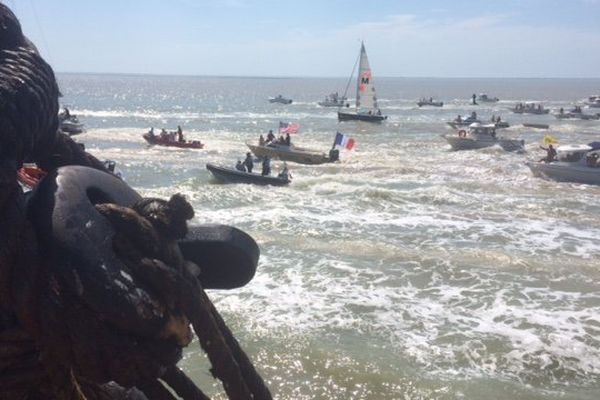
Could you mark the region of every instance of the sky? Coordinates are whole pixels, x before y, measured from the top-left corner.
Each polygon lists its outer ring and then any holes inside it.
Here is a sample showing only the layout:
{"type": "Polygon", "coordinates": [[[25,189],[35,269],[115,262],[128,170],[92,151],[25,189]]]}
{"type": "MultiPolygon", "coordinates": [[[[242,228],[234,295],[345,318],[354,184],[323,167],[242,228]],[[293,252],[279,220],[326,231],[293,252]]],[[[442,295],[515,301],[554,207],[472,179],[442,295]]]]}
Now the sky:
{"type": "Polygon", "coordinates": [[[575,77],[600,77],[600,0],[421,0],[417,1],[399,0],[297,0],[144,0],[3,0],[20,19],[24,31],[57,72],[127,73],[142,74],[244,76],[348,77],[360,49],[360,40],[364,41],[374,75],[392,77],[575,77]]]}

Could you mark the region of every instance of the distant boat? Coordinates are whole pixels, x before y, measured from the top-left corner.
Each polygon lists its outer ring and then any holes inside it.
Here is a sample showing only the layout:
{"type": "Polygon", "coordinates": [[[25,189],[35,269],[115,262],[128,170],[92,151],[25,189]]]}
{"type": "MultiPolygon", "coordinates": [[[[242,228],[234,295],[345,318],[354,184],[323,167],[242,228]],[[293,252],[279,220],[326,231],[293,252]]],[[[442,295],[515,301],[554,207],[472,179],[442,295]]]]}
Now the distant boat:
{"type": "Polygon", "coordinates": [[[537,162],[526,162],[535,177],[536,176],[562,182],[572,182],[588,184],[600,185],[600,148],[599,143],[591,143],[588,145],[563,145],[556,148],[558,161],[548,162],[541,161],[537,162]]]}
{"type": "Polygon", "coordinates": [[[458,127],[468,126],[474,123],[481,123],[481,122],[477,117],[477,115],[474,111],[470,116],[465,118],[461,118],[460,116],[451,121],[446,123],[451,127],[455,129],[460,128],[458,127]]]}
{"type": "Polygon", "coordinates": [[[155,135],[152,130],[143,135],[143,138],[151,145],[157,145],[161,146],[183,148],[202,149],[205,145],[199,141],[195,140],[190,141],[184,140],[174,140],[168,137],[164,137],[161,135],[155,135]]]}
{"type": "Polygon", "coordinates": [[[340,107],[345,106],[347,100],[346,96],[342,96],[340,97],[337,92],[333,93],[332,93],[325,98],[324,101],[318,102],[319,105],[323,107],[340,107]]]}
{"type": "Polygon", "coordinates": [[[73,136],[85,132],[84,124],[78,120],[77,116],[70,114],[66,108],[64,109],[66,110],[58,114],[59,124],[59,129],[70,136],[73,136]]]}
{"type": "Polygon", "coordinates": [[[493,102],[497,102],[500,100],[496,97],[490,97],[486,94],[483,93],[479,94],[477,98],[477,102],[489,102],[487,103],[493,102]]]}
{"type": "Polygon", "coordinates": [[[587,102],[588,107],[591,108],[600,108],[600,98],[599,98],[595,100],[590,102],[587,102]]]}
{"type": "Polygon", "coordinates": [[[240,183],[264,185],[283,186],[288,184],[291,182],[289,178],[284,178],[276,176],[264,176],[259,174],[246,172],[247,171],[240,171],[234,168],[215,165],[207,162],[206,167],[213,175],[219,181],[227,183],[240,183]]]}
{"type": "Polygon", "coordinates": [[[474,123],[469,126],[467,130],[458,130],[456,134],[448,135],[442,135],[450,145],[453,150],[466,150],[479,149],[493,146],[497,144],[507,151],[522,151],[524,147],[524,141],[516,139],[498,138],[495,131],[496,127],[492,124],[486,125],[482,125],[478,123],[474,123]]]}
{"type": "Polygon", "coordinates": [[[258,145],[246,143],[249,149],[258,157],[268,157],[279,160],[311,165],[328,163],[338,161],[339,159],[339,151],[335,149],[331,150],[328,155],[321,151],[293,146],[295,145],[288,146],[284,144],[272,143],[264,145],[258,145]]]}
{"type": "Polygon", "coordinates": [[[567,112],[564,112],[563,108],[560,109],[558,113],[553,115],[558,119],[569,119],[590,120],[596,120],[600,119],[600,114],[587,114],[583,113],[581,106],[576,106],[567,112]]]}
{"type": "Polygon", "coordinates": [[[528,103],[524,104],[520,103],[514,107],[509,109],[514,113],[523,114],[533,114],[540,115],[547,114],[551,111],[548,109],[546,109],[540,104],[537,105],[533,103],[528,103]]]}
{"type": "Polygon", "coordinates": [[[292,99],[285,98],[281,95],[277,95],[279,96],[271,98],[270,97],[269,102],[272,103],[289,104],[293,103],[292,99]]]}
{"type": "Polygon", "coordinates": [[[523,123],[523,126],[526,127],[540,129],[549,129],[549,125],[548,124],[530,123],[523,123]]]}
{"type": "Polygon", "coordinates": [[[600,95],[592,95],[594,96],[590,96],[583,102],[586,104],[591,107],[600,107],[600,95]]]}
{"type": "MultiPolygon", "coordinates": [[[[356,109],[354,112],[338,111],[338,119],[341,121],[356,120],[370,122],[380,122],[388,118],[382,114],[377,102],[376,92],[374,87],[372,73],[364,45],[362,42],[359,57],[359,69],[357,78],[356,101],[356,109]]],[[[352,80],[352,73],[350,78],[352,80]]]]}
{"type": "Polygon", "coordinates": [[[422,98],[417,103],[417,104],[419,107],[428,106],[439,107],[443,107],[444,103],[441,101],[434,101],[433,98],[428,99],[422,98]]]}

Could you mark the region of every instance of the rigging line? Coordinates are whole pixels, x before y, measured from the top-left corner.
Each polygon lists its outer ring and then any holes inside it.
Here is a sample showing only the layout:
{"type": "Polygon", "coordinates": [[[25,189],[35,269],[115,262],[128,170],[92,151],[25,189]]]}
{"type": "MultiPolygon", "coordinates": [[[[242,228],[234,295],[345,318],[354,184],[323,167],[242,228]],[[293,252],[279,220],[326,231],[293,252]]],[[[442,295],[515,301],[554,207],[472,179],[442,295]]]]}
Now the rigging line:
{"type": "Polygon", "coordinates": [[[45,48],[46,55],[46,59],[48,59],[50,65],[54,65],[54,61],[50,51],[50,49],[46,40],[44,31],[40,22],[36,8],[33,0],[29,0],[29,4],[35,21],[39,32],[40,32],[41,39],[45,48]]]}
{"type": "Polygon", "coordinates": [[[347,83],[346,88],[345,88],[343,97],[346,97],[347,99],[347,91],[352,80],[355,70],[360,58],[360,51],[359,54],[354,65],[350,76],[347,83]]]}

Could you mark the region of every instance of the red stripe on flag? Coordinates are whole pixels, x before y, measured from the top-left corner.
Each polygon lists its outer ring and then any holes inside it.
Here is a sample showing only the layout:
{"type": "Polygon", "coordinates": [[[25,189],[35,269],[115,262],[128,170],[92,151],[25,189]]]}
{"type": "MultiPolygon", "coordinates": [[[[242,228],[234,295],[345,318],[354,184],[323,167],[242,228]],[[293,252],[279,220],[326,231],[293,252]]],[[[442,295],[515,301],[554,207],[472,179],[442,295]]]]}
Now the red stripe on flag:
{"type": "Polygon", "coordinates": [[[351,150],[353,149],[355,143],[354,139],[350,138],[349,138],[347,143],[346,145],[346,149],[351,150]]]}

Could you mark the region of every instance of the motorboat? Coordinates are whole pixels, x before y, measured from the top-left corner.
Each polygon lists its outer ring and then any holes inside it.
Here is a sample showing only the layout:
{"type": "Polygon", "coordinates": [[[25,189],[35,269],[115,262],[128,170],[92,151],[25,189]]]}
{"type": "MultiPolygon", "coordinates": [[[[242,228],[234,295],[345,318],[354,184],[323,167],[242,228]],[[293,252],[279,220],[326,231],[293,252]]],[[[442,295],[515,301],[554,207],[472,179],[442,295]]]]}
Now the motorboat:
{"type": "Polygon", "coordinates": [[[281,95],[277,95],[279,96],[271,98],[269,100],[270,103],[276,103],[285,104],[287,105],[292,103],[293,102],[292,99],[285,98],[281,95]]]}
{"type": "Polygon", "coordinates": [[[590,144],[570,145],[561,145],[556,148],[557,156],[557,160],[549,162],[543,161],[531,161],[526,163],[534,175],[540,177],[561,182],[571,182],[598,185],[600,185],[600,143],[595,142],[590,144]]]}
{"type": "Polygon", "coordinates": [[[547,114],[551,111],[549,109],[545,109],[541,104],[529,103],[519,103],[514,107],[509,109],[514,113],[523,114],[533,114],[540,115],[547,114]]]}
{"type": "Polygon", "coordinates": [[[584,103],[589,106],[593,104],[596,106],[594,107],[600,107],[600,95],[595,95],[588,97],[585,101],[584,99],[584,103]]]}
{"type": "Polygon", "coordinates": [[[600,119],[600,113],[594,114],[587,114],[583,113],[581,106],[575,106],[574,108],[566,112],[561,108],[558,113],[553,115],[558,119],[569,119],[590,120],[596,120],[600,119]]]}
{"type": "Polygon", "coordinates": [[[80,122],[76,116],[71,114],[67,111],[64,111],[58,114],[59,126],[59,130],[71,136],[73,136],[85,132],[84,124],[80,122]]]}
{"type": "Polygon", "coordinates": [[[500,100],[496,97],[490,97],[486,94],[482,93],[483,94],[479,94],[477,98],[477,102],[481,102],[488,103],[498,102],[500,100]]]}
{"type": "Polygon", "coordinates": [[[439,107],[443,107],[444,103],[441,101],[434,101],[433,98],[425,99],[427,98],[421,98],[417,103],[417,104],[419,107],[428,106],[439,107]]]}
{"type": "Polygon", "coordinates": [[[599,98],[595,100],[590,102],[587,102],[588,107],[591,108],[600,108],[600,98],[599,98]]]}
{"type": "Polygon", "coordinates": [[[446,123],[454,129],[458,129],[460,127],[465,127],[469,126],[474,123],[481,123],[481,122],[477,117],[476,113],[474,111],[470,116],[466,118],[461,118],[463,117],[459,116],[452,121],[446,123]]]}
{"type": "Polygon", "coordinates": [[[346,96],[339,96],[337,92],[333,93],[332,93],[325,98],[324,101],[318,102],[319,105],[323,107],[342,107],[346,105],[346,100],[347,100],[346,96]]]}
{"type": "Polygon", "coordinates": [[[171,132],[171,134],[163,134],[155,135],[152,130],[143,135],[143,138],[151,145],[157,145],[161,146],[183,148],[202,149],[205,145],[199,141],[195,140],[179,140],[173,139],[175,136],[175,132],[171,132]]]}
{"type": "Polygon", "coordinates": [[[280,143],[269,143],[262,145],[247,143],[246,144],[254,155],[260,158],[265,157],[304,164],[313,165],[334,162],[339,160],[339,150],[332,148],[327,155],[321,151],[298,147],[292,144],[288,146],[288,145],[280,143]]]}
{"type": "MultiPolygon", "coordinates": [[[[361,48],[359,54],[359,69],[357,77],[355,111],[344,111],[338,110],[338,121],[348,121],[355,120],[369,122],[382,122],[388,118],[382,114],[378,104],[372,73],[365,48],[364,43],[361,43],[361,48]]],[[[349,78],[352,79],[353,72],[349,78]]]]}
{"type": "Polygon", "coordinates": [[[523,127],[533,128],[538,129],[549,129],[550,126],[548,124],[534,123],[522,123],[523,127]]]}
{"type": "Polygon", "coordinates": [[[207,162],[206,167],[218,181],[229,183],[241,183],[263,185],[283,186],[288,184],[292,181],[288,178],[268,175],[264,176],[260,174],[241,171],[234,168],[215,165],[207,162]]]}
{"type": "Polygon", "coordinates": [[[483,125],[479,123],[472,123],[466,130],[462,129],[458,130],[455,134],[448,134],[442,135],[448,142],[453,150],[462,150],[479,149],[498,145],[507,151],[522,151],[524,148],[524,141],[522,140],[497,137],[496,132],[496,128],[494,124],[483,125]]]}

